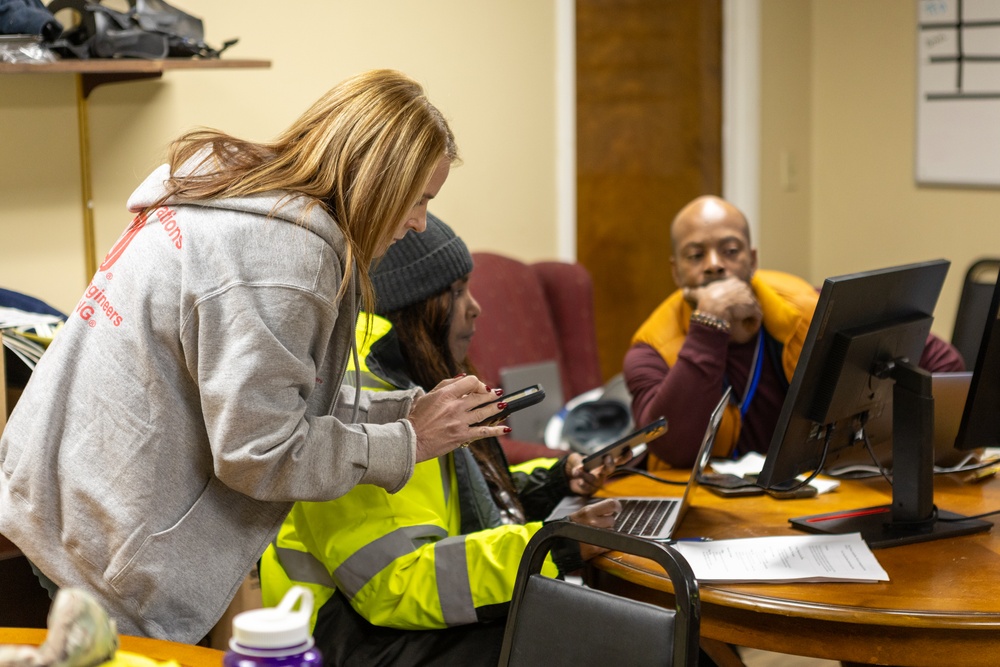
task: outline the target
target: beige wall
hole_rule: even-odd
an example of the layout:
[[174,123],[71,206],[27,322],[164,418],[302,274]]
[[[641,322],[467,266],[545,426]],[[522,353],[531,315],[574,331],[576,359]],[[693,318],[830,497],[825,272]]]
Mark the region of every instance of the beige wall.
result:
[[[160,80],[104,86],[92,94],[90,110],[98,255],[103,255],[128,220],[122,204],[134,186],[161,158],[169,139],[196,125],[213,126],[263,141],[273,136],[328,87],[355,72],[374,67],[398,67],[420,80],[454,125],[466,164],[455,170],[434,209],[477,249],[492,249],[529,260],[556,256],[555,0],[506,0],[502,3],[457,0],[309,2],[305,20],[275,15],[272,2],[246,0],[237,12],[224,0],[204,0],[182,6],[206,19],[207,40],[215,45],[234,35],[242,40],[226,57],[270,58],[270,70],[171,72]],[[949,258],[953,264],[939,303],[934,331],[949,337],[964,269],[978,256],[1000,254],[1000,190],[916,186],[913,176],[916,60],[916,0],[761,0],[761,136],[759,245],[762,265],[800,273],[818,284],[827,276],[938,257]],[[63,309],[72,308],[84,285],[74,81],[70,75],[0,76],[0,286],[32,293]]]
[[[762,0],[762,63],[775,71],[763,71],[764,113],[762,120],[762,258],[776,258],[792,269],[801,247],[808,248],[808,277],[818,284],[827,276],[941,257],[953,262],[935,313],[934,331],[949,339],[965,268],[978,256],[1000,256],[1000,190],[917,186],[914,180],[914,153],[916,94],[916,0],[809,0]],[[774,153],[783,143],[782,133],[791,127],[796,138],[802,125],[808,126],[807,160],[802,164],[802,177],[809,183],[807,232],[794,195],[780,193],[779,172],[773,166]],[[805,76],[800,57],[810,62]],[[780,34],[789,41],[767,39]]]
[[[224,57],[271,59],[271,69],[166,73],[160,80],[101,86],[91,95],[89,108],[97,253],[101,258],[130,219],[123,206],[134,186],[163,159],[168,142],[181,132],[203,124],[256,140],[269,140],[333,84],[357,72],[378,67],[398,68],[419,80],[452,124],[464,162],[450,177],[433,209],[465,238],[472,249],[491,249],[529,260],[555,257],[556,245],[555,0],[505,0],[501,3],[460,0],[346,0],[281,4],[256,0],[234,3],[221,0],[179,1],[172,3],[205,19],[207,43],[217,46],[233,36],[241,39]],[[84,268],[74,81],[73,75],[31,74],[0,77],[0,286],[32,294],[65,311],[73,308],[87,281]]]
[[760,216],[757,242],[761,266],[804,276],[810,276],[812,260],[810,250],[811,152],[810,130],[811,110],[809,90],[811,57],[810,22],[810,4],[801,0],[765,0],[761,5],[760,115],[761,127],[760,156]]

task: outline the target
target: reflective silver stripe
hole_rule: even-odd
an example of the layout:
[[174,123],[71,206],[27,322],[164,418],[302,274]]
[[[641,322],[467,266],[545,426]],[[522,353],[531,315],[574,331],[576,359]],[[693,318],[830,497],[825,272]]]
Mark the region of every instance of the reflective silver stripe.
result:
[[472,596],[466,552],[466,536],[457,536],[440,541],[435,546],[435,566],[438,594],[444,621],[449,626],[475,623],[477,618]]
[[281,547],[274,543],[278,560],[288,577],[295,581],[306,583],[317,584],[330,588],[336,588],[335,583],[322,563],[310,553]]
[[441,527],[428,525],[402,527],[366,545],[353,554],[335,570],[334,577],[339,584],[339,589],[351,599],[376,575],[398,558],[414,551],[424,543],[447,536],[447,531]]
[[446,456],[442,456],[438,459],[440,464],[442,477],[442,484],[444,500],[444,504],[447,508],[451,490],[450,483],[449,465],[450,457]]
[[396,388],[393,385],[372,372],[366,370],[361,372],[361,379],[362,387],[366,389],[379,390],[392,390]]

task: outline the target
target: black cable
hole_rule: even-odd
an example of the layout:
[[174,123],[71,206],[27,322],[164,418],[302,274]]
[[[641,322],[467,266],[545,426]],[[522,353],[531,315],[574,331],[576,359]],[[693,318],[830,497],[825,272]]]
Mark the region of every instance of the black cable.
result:
[[877,467],[880,474],[888,483],[892,488],[893,482],[886,469],[878,460],[875,454],[869,437],[863,423],[860,433],[861,432],[862,440],[869,455],[872,460],[873,464]]
[[[858,465],[856,466],[845,466],[846,470],[840,473],[837,468],[826,471],[825,475],[838,479],[867,479],[879,476],[880,472],[873,466],[867,470],[859,470],[856,468],[867,467]],[[935,475],[944,475],[970,472],[1000,465],[1000,460],[994,458],[987,460],[969,464],[954,468],[941,468],[936,465],[932,473]],[[886,470],[891,476],[891,468]]]
[[995,515],[1000,514],[1000,510],[996,510],[987,512],[976,515],[966,516],[961,516],[954,518],[937,517],[937,521],[946,522],[960,522],[975,519],[979,519]]
[[929,517],[922,519],[908,520],[892,519],[889,523],[893,530],[898,529],[917,531],[923,530],[940,520],[937,505],[932,505],[932,511]]
[[633,474],[640,475],[661,483],[673,485],[685,486],[688,484],[688,480],[681,481],[669,480],[652,474],[644,470],[633,468],[618,468],[607,477],[610,478],[618,475]]
[[832,436],[833,428],[833,424],[827,424],[826,430],[820,463],[811,473],[806,479],[802,480],[796,485],[785,488],[775,488],[774,486],[762,487],[766,491],[794,492],[809,484],[823,469],[827,457]]

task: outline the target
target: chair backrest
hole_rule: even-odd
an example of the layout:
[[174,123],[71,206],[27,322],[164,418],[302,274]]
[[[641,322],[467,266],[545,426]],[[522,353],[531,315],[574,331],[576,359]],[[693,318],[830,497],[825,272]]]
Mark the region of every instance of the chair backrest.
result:
[[[499,662],[499,666],[572,665],[577,667],[625,664],[632,666],[659,665],[690,667],[697,665],[699,657],[700,602],[697,582],[689,565],[679,553],[666,544],[645,540],[624,534],[565,521],[557,521],[544,525],[528,543],[518,571]],[[541,576],[540,571],[546,555],[561,538],[642,556],[654,560],[665,570],[674,588],[675,607],[670,609],[622,597],[577,584]]]
[[[593,286],[589,273],[582,265],[563,262],[541,262],[528,264],[512,258],[488,252],[475,252],[470,288],[484,310],[476,324],[477,332],[471,344],[469,353],[482,379],[493,386],[501,386],[500,369],[553,360],[557,362],[561,376],[563,397],[567,400],[602,385],[594,321]],[[503,387],[509,391],[517,387]]]
[[956,315],[951,342],[963,357],[967,369],[972,369],[975,365],[985,328],[991,300],[1000,270],[1000,258],[986,258],[976,261],[971,265],[966,274]]

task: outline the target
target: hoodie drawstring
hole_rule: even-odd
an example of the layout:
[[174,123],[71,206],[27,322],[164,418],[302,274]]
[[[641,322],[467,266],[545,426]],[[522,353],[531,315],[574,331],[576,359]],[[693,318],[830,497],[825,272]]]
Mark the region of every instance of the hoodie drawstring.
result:
[[[362,379],[358,352],[356,342],[356,335],[351,335],[351,346],[355,377],[355,395],[351,423],[357,423],[360,410],[360,405],[362,386]],[[352,266],[351,283],[350,290],[356,294],[356,266]],[[354,321],[356,321],[361,309],[355,308]]]

